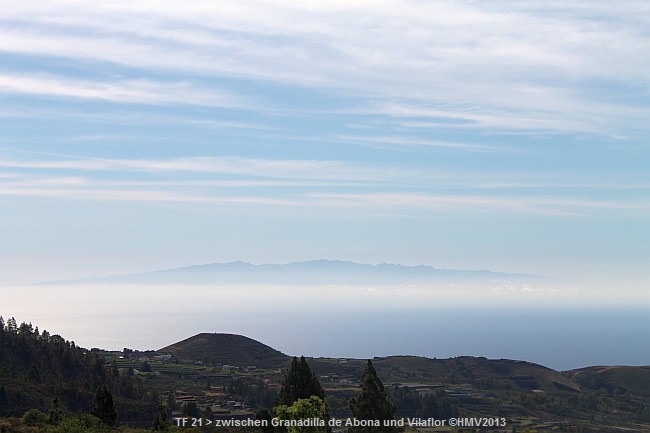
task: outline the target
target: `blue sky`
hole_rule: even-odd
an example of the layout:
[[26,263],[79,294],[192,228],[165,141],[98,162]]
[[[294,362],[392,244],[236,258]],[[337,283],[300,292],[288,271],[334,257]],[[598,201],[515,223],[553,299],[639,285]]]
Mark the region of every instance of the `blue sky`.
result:
[[566,3],[558,1],[261,1],[229,2],[199,1],[107,1],[100,4],[68,0],[25,0],[0,7],[0,279],[6,283],[98,275],[234,260],[277,263],[322,258],[531,273],[571,278],[648,281],[650,252],[650,36],[650,5],[644,1]]

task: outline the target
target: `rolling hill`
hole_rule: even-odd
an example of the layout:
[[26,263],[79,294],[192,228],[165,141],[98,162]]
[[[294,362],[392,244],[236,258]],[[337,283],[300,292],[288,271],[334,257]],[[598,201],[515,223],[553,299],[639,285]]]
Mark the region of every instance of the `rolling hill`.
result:
[[[435,359],[412,356],[390,356],[373,359],[373,365],[384,381],[388,384],[399,384],[403,386],[415,386],[419,384],[462,383],[489,388],[497,386],[531,391],[540,390],[550,394],[581,392],[581,385],[564,374],[540,365],[524,361],[465,356],[445,359]],[[315,372],[322,373],[333,371],[359,377],[366,363],[361,360],[347,360],[343,363],[334,359],[329,360],[316,358],[309,361]]]
[[259,368],[275,368],[288,366],[291,358],[281,352],[250,338],[239,335],[219,333],[202,333],[157,350],[161,353],[170,354],[180,359],[215,364],[241,366],[255,366]]
[[[514,389],[539,390],[550,393],[571,393],[580,392],[584,383],[585,388],[590,388],[590,383],[585,379],[581,381],[575,380],[578,376],[562,373],[540,365],[524,361],[501,359],[489,359],[481,357],[461,357],[445,359],[434,359],[412,356],[390,356],[373,359],[373,363],[386,383],[412,384],[417,383],[445,383],[449,382],[483,384],[492,386],[497,382]],[[282,368],[289,364],[291,357],[257,341],[240,335],[213,333],[202,333],[161,349],[156,352],[170,354],[180,359],[221,365],[248,366],[253,365],[259,368]],[[335,373],[359,377],[365,366],[365,359],[310,358],[310,362],[314,371],[320,374]]]
[[567,375],[574,381],[584,387],[594,389],[599,389],[603,388],[610,392],[617,390],[619,392],[630,392],[640,395],[650,396],[650,366],[593,366],[567,372]]

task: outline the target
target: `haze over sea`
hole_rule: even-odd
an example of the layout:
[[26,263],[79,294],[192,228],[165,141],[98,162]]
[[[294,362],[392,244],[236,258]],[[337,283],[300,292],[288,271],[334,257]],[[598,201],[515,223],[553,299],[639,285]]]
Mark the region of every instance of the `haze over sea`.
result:
[[388,286],[223,286],[77,285],[4,287],[1,314],[32,323],[52,333],[57,333],[81,346],[120,350],[125,347],[143,350],[160,348],[201,332],[225,332],[245,335],[291,355],[368,358],[392,355],[413,355],[442,358],[465,355],[526,360],[559,370],[565,370],[592,365],[650,365],[650,347],[647,343],[650,317],[647,313],[647,302],[627,298],[619,290],[617,296],[589,298],[587,289],[541,283],[536,285],[503,283],[499,286],[482,284],[458,287],[452,284]]

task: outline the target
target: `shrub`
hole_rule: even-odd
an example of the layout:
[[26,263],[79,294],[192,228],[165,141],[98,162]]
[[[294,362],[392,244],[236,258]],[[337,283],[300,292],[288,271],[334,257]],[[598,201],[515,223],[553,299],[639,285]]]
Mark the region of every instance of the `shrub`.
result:
[[92,415],[87,414],[83,414],[75,417],[64,418],[54,432],[59,433],[103,433],[108,432],[109,428],[98,418]]
[[49,416],[37,409],[30,409],[25,412],[22,418],[23,423],[29,426],[33,426],[45,423],[49,420]]

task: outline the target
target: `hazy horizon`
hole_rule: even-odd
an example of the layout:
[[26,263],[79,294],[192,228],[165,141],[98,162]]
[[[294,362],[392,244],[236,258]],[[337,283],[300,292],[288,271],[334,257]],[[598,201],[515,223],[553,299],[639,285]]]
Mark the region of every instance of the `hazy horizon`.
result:
[[616,289],[617,295],[602,288],[603,296],[593,296],[572,286],[516,284],[497,286],[483,282],[464,285],[345,286],[339,285],[305,286],[258,285],[186,285],[161,287],[149,285],[117,285],[31,286],[27,297],[25,287],[13,287],[3,299],[1,315],[31,322],[42,330],[58,333],[82,346],[118,350],[127,347],[141,350],[158,349],[201,332],[222,332],[246,335],[291,355],[346,357],[368,357],[394,355],[413,355],[444,358],[465,355],[518,359],[537,363],[558,369],[568,369],[600,364],[650,365],[650,349],[642,343],[650,326],[649,303],[645,298],[625,296],[638,292]]

